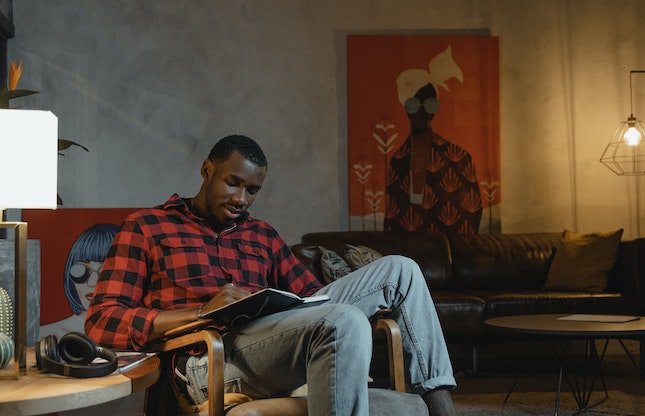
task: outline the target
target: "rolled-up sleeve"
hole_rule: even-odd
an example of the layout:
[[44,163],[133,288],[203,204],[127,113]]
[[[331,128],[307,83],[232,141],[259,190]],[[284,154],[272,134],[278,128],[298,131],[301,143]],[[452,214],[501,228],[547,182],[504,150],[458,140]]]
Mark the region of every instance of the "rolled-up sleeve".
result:
[[142,350],[147,343],[154,319],[158,316],[159,310],[144,306],[144,297],[150,283],[147,253],[147,241],[137,223],[131,220],[126,220],[115,237],[107,256],[88,311],[85,324],[85,332],[100,345],[117,349]]

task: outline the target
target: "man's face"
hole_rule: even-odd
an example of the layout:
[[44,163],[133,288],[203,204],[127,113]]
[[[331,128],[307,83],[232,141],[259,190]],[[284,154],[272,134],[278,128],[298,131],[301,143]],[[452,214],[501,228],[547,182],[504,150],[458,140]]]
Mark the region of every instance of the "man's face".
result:
[[204,161],[201,172],[204,182],[206,217],[207,221],[218,231],[224,228],[237,219],[251,205],[260,189],[267,172],[266,167],[261,167],[247,160],[238,152],[233,152],[229,159],[220,163],[209,160]]

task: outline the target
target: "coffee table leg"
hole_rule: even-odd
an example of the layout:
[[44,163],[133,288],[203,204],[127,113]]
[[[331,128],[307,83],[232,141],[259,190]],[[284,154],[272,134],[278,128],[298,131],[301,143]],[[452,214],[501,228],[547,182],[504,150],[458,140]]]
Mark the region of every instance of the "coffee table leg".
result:
[[[561,364],[560,375],[556,400],[555,416],[557,415],[561,391],[562,377],[564,377],[568,384],[578,407],[579,412],[574,414],[581,413],[599,404],[608,398],[608,393],[604,375],[602,371],[602,364],[607,348],[609,340],[605,338],[605,343],[602,351],[599,355],[594,339],[585,339],[585,348],[583,376],[581,377],[567,370],[566,365],[567,361],[572,360],[574,356],[571,346],[571,340],[567,338],[562,339]],[[590,406],[591,396],[599,377],[605,393],[605,397]],[[588,385],[589,377],[591,377]]]
[[564,375],[564,364],[561,360],[560,366],[558,384],[556,397],[554,413],[554,416],[558,415],[559,404],[561,392],[563,373]]
[[507,402],[514,390],[518,382],[520,377],[524,370],[525,365],[524,361],[519,369],[514,381],[507,394],[503,402],[503,405],[507,403]]
[[638,373],[641,380],[645,380],[645,352],[643,348],[643,340],[639,340],[639,344],[640,350],[639,352],[640,356],[640,366],[636,361],[632,354],[629,350],[621,338],[616,340],[618,340],[624,351],[635,368]]

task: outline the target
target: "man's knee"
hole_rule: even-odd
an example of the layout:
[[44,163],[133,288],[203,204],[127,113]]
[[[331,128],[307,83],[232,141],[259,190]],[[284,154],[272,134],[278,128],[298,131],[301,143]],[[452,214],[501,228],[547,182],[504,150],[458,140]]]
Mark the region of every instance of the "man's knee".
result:
[[371,327],[369,321],[363,312],[354,306],[346,304],[329,304],[328,306],[332,309],[329,314],[325,316],[324,320],[340,336],[352,335],[352,337],[358,337],[361,339],[371,338]]
[[366,361],[369,365],[369,357],[371,356],[372,340],[372,331],[370,322],[363,312],[357,308],[353,306],[345,304],[327,304],[331,311],[322,318],[318,327],[317,333],[313,334],[315,342],[325,349],[331,346],[335,352],[346,359],[351,359],[357,361]]

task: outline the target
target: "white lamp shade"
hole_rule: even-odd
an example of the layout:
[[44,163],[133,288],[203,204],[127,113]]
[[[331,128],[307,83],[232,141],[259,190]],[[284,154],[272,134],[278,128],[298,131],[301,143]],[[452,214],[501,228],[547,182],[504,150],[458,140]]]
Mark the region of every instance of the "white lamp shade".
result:
[[0,208],[44,208],[57,209],[57,169],[58,147],[58,119],[53,113],[46,111],[11,109],[0,109]]

